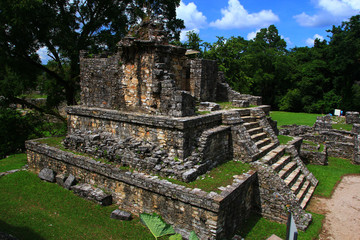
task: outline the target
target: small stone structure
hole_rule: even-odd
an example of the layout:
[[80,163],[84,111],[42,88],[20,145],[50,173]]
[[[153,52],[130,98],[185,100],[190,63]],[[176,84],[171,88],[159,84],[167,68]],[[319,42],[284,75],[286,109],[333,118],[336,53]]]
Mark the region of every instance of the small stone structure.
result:
[[359,112],[346,112],[346,124],[352,124],[356,123],[356,124],[360,123],[360,121]]
[[314,152],[318,149],[311,149],[310,145],[305,143],[302,147],[302,151],[301,155],[304,159],[306,161],[316,164],[327,165],[327,156],[351,159],[354,163],[359,164],[359,158],[358,145],[359,133],[357,129],[358,124],[354,124],[352,132],[341,130],[332,129],[331,117],[328,115],[323,117],[318,117],[313,127],[293,125],[284,125],[280,131],[281,135],[297,136],[317,144],[318,145],[324,145],[324,152]]
[[[36,141],[28,141],[26,145],[30,170],[39,172],[46,168],[56,172],[56,181],[63,186],[69,176],[74,176],[79,185],[73,186],[69,182],[69,188],[80,192],[85,197],[94,200],[88,184],[95,185],[111,194],[113,203],[118,204],[121,209],[135,214],[156,212],[186,238],[193,229],[201,239],[219,239],[232,236],[252,212],[257,212],[268,218],[281,222],[287,217],[287,208],[295,212],[295,220],[300,229],[306,229],[312,217],[303,210],[318,183],[299,160],[297,151],[289,147],[288,154],[284,158],[285,148],[280,146],[276,134],[276,123],[269,118],[270,106],[260,106],[247,109],[218,110],[204,115],[196,115],[196,102],[229,101],[238,106],[261,105],[261,98],[235,92],[225,83],[223,74],[218,72],[215,60],[187,59],[184,48],[168,45],[164,28],[153,22],[144,22],[142,28],[131,31],[137,38],[127,36],[120,42],[116,54],[91,55],[82,50],[80,60],[81,106],[68,106],[68,133],[62,144],[70,151],[64,151]],[[190,189],[159,178],[171,177],[184,182],[192,181],[213,168],[230,160],[252,162],[257,172],[252,170],[242,175],[234,176],[231,184],[219,188],[219,192],[205,192],[198,188]],[[278,157],[287,160],[279,167],[273,167]],[[218,106],[211,103],[203,103],[214,111]],[[110,165],[93,159],[106,159]],[[89,157],[77,155],[71,152],[85,153]],[[293,166],[287,170],[287,164]]]

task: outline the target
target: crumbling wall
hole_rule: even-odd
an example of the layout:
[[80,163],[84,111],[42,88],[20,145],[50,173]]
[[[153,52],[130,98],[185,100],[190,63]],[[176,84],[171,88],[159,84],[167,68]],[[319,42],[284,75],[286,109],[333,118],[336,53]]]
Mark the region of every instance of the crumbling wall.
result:
[[213,60],[198,59],[189,60],[189,71],[190,91],[191,95],[195,97],[199,101],[216,101],[217,83],[218,73],[217,66],[217,62]]
[[113,201],[119,208],[137,215],[141,213],[157,213],[168,223],[173,225],[176,231],[187,237],[191,231],[195,231],[200,239],[219,239],[230,238],[235,234],[235,230],[243,225],[248,218],[255,206],[256,200],[255,190],[257,178],[257,174],[251,170],[246,174],[235,176],[232,184],[221,188],[221,193],[212,192],[208,193],[197,188],[193,189],[171,183],[153,176],[140,173],[121,170],[116,166],[98,162],[90,158],[63,151],[34,141],[28,141],[26,145],[28,158],[29,169],[37,173],[44,168],[49,168],[61,175],[74,175],[80,183],[89,183],[105,190],[112,194]]

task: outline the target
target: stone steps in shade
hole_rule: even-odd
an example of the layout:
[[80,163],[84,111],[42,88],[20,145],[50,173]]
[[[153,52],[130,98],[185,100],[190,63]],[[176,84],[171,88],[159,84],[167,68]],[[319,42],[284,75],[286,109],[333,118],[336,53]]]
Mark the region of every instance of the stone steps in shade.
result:
[[293,194],[297,195],[303,186],[304,184],[307,180],[304,174],[301,174],[295,183],[295,184],[292,185],[291,190],[295,193]]
[[285,147],[280,145],[281,146],[278,146],[274,149],[272,150],[263,157],[263,161],[267,164],[269,165],[273,165],[275,162],[279,161],[280,158],[282,158],[285,152]]
[[315,186],[311,186],[308,190],[306,194],[306,195],[301,202],[301,204],[300,204],[303,209],[305,208],[310,199],[314,192],[315,188]]
[[248,132],[251,136],[252,135],[258,134],[264,132],[263,128],[261,127],[256,127],[258,128],[253,128],[248,130]]
[[249,116],[243,116],[240,118],[242,118],[244,122],[248,123],[257,122],[258,117],[257,119],[257,117]]
[[291,161],[283,167],[279,172],[279,174],[278,172],[279,176],[283,179],[286,179],[288,175],[290,175],[297,166],[297,163],[295,161]]
[[272,164],[272,168],[277,172],[278,172],[282,169],[283,169],[286,164],[288,164],[291,160],[291,156],[289,155],[284,155],[280,158],[276,161],[276,162]]
[[250,122],[252,123],[247,122],[245,123],[244,124],[245,128],[248,130],[255,128],[261,127],[259,126],[261,125],[257,122]]
[[267,145],[271,144],[271,139],[269,138],[264,138],[266,139],[262,139],[258,141],[255,143],[259,150],[261,151],[261,147],[262,148]]
[[297,168],[294,169],[284,180],[287,186],[290,187],[294,185],[294,184],[297,180],[301,174],[301,169],[297,167]]
[[267,138],[267,134],[264,132],[260,133],[259,133],[251,136],[251,139],[255,142],[257,142],[266,138]]

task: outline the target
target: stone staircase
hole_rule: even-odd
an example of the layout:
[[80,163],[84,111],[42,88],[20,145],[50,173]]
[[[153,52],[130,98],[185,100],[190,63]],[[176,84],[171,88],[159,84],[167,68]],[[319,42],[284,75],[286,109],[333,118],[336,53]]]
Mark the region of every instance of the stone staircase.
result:
[[293,159],[293,157],[289,155],[285,152],[287,145],[281,145],[266,154],[262,159],[262,161],[271,167],[279,176],[283,180],[286,185],[294,194],[300,205],[303,209],[305,208],[312,195],[314,191],[316,186],[306,177],[306,171],[304,171],[304,165],[299,165],[297,161]]
[[260,151],[254,156],[253,157],[253,161],[257,160],[264,156],[279,145],[278,141],[275,141],[275,140],[270,134],[266,132],[263,126],[261,126],[259,117],[253,116],[252,117],[249,112],[249,114],[247,115],[241,116],[241,118],[244,122],[244,126],[246,129],[252,140],[258,149]]

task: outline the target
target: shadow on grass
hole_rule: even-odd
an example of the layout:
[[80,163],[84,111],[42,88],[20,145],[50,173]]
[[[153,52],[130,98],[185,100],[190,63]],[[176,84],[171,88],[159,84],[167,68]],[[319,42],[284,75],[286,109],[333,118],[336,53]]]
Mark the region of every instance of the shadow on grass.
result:
[[[26,239],[31,240],[35,240],[33,239],[40,240],[45,240],[45,238],[44,238],[37,233],[32,230],[32,229],[25,227],[19,227],[10,225],[0,220],[0,239],[3,240],[13,240],[17,239],[26,240]],[[16,238],[11,238],[11,237],[7,235],[10,234]],[[4,233],[6,234],[1,234]]]
[[261,218],[261,216],[255,213],[251,213],[251,216],[245,221],[241,227],[241,229],[238,229],[236,232],[236,234],[241,236],[242,238],[246,238],[254,227],[255,227],[258,222]]

